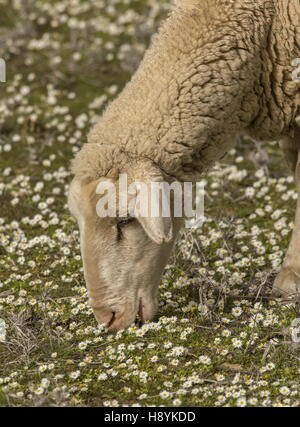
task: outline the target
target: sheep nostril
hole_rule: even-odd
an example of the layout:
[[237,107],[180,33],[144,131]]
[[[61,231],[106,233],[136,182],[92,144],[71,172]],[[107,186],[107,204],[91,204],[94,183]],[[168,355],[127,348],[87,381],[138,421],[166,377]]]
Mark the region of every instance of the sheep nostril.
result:
[[110,320],[106,326],[106,328],[110,328],[114,322],[116,318],[116,314],[117,313],[113,312],[111,320]]

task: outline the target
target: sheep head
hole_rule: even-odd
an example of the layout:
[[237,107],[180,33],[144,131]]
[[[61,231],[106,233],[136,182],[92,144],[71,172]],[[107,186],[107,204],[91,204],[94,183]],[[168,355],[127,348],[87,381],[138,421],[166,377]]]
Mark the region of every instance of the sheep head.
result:
[[[139,216],[136,211],[137,205],[136,193],[131,191],[129,195],[125,195],[120,185],[120,176],[128,176],[128,187],[137,189],[136,184],[149,186],[151,182],[158,182],[163,180],[162,172],[151,164],[143,161],[122,170],[122,175],[117,175],[118,169],[110,169],[110,175],[91,180],[84,179],[82,175],[76,176],[70,186],[69,199],[69,209],[78,222],[80,231],[81,249],[85,278],[90,304],[99,323],[104,324],[107,328],[117,330],[126,328],[135,321],[142,322],[153,319],[157,306],[157,292],[162,273],[168,259],[177,234],[180,228],[182,220],[178,218],[158,216],[151,217],[151,203],[150,198],[148,203],[149,215]],[[105,215],[99,214],[99,208],[107,208]],[[117,199],[116,209],[113,213],[110,209],[114,203]],[[110,189],[113,191],[100,191],[99,188]],[[121,200],[126,202],[117,203]]]

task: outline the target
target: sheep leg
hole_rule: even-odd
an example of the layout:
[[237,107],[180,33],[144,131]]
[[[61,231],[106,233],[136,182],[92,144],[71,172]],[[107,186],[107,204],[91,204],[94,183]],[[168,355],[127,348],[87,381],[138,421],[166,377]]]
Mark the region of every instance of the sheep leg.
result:
[[289,296],[294,295],[300,292],[300,130],[298,127],[295,131],[294,137],[286,139],[281,142],[281,145],[288,163],[294,174],[298,193],[298,198],[296,210],[295,223],[290,243],[280,272],[276,277],[273,288],[273,294],[279,296]]

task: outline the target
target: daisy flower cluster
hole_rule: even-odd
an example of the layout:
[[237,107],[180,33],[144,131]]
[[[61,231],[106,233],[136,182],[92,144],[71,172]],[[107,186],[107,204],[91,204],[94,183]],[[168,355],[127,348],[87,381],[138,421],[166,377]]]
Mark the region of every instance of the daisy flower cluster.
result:
[[270,294],[273,281],[280,267],[291,234],[297,192],[276,142],[261,147],[246,138],[206,175],[205,220],[202,228],[183,230],[160,284],[158,313],[152,322],[112,334],[97,324],[89,305],[83,276],[78,227],[67,210],[66,198],[71,178],[69,170],[70,161],[86,140],[86,134],[109,102],[114,99],[135,70],[160,22],[170,9],[170,1],[138,0],[36,0],[20,1],[0,0],[0,55],[7,63],[7,82],[0,85],[0,320],[5,332],[0,335],[0,406],[296,406],[300,406],[299,365],[300,345],[293,341],[291,326],[293,320],[300,317],[298,303],[272,299]]

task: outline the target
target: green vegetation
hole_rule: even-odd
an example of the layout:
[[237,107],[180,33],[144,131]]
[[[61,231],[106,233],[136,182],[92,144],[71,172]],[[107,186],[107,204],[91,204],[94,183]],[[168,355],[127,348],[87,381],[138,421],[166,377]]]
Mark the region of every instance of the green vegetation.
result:
[[6,340],[0,343],[0,406],[117,406],[121,405],[228,406],[300,406],[300,345],[292,341],[291,322],[300,316],[298,303],[271,299],[270,292],[274,278],[279,269],[289,240],[297,194],[276,142],[264,146],[244,139],[206,177],[205,222],[201,230],[183,230],[174,255],[166,269],[160,288],[160,308],[153,323],[112,334],[98,327],[88,304],[82,269],[77,225],[69,215],[66,203],[66,196],[71,178],[69,170],[70,160],[85,141],[87,132],[107,104],[122,88],[138,64],[153,32],[169,7],[168,1],[35,0],[18,1],[0,0],[0,54],[7,62],[7,83],[0,84],[0,317],[6,323]]

